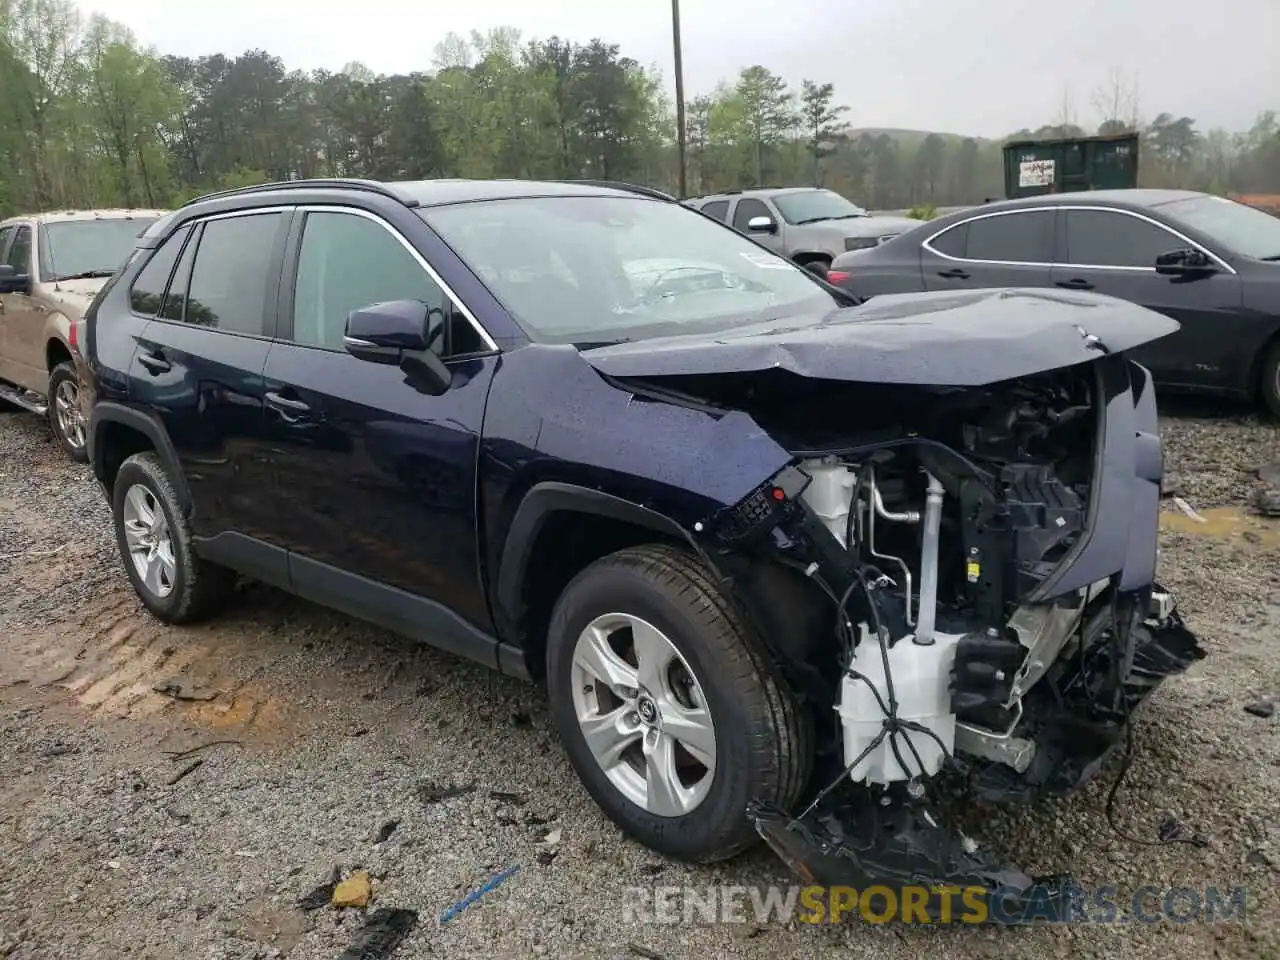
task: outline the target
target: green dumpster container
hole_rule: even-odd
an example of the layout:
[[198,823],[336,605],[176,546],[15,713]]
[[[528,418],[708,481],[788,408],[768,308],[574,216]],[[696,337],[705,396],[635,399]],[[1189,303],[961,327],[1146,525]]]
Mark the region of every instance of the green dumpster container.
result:
[[1010,142],[1003,148],[1005,196],[1010,199],[1056,193],[1106,189],[1133,188],[1137,186],[1139,139],[1135,132],[1120,135],[1065,139],[1029,140]]

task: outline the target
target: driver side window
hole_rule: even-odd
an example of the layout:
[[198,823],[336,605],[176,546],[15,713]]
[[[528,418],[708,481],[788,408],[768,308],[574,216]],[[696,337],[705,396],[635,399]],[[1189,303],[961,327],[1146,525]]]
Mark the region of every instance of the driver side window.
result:
[[308,213],[304,224],[294,291],[292,342],[341,352],[347,317],[353,311],[375,303],[398,300],[419,300],[427,305],[430,312],[428,339],[432,350],[445,359],[482,350],[484,346],[478,334],[392,230],[369,218],[353,214],[325,211]]
[[25,225],[17,227],[5,262],[14,268],[16,273],[20,275],[29,275],[31,271],[31,228]]

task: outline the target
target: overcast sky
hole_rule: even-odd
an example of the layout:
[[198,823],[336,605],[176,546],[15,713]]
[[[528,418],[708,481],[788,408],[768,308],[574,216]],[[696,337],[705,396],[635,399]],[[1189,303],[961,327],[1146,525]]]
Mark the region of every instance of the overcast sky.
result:
[[[707,90],[748,64],[759,63],[784,76],[797,89],[802,78],[833,83],[855,126],[902,127],[994,136],[1053,121],[1060,115],[1067,86],[1081,125],[1097,123],[1091,95],[1114,67],[1137,76],[1145,118],[1162,111],[1195,117],[1201,127],[1246,128],[1262,108],[1280,108],[1280,0],[1060,0],[1053,2],[1010,0],[681,0],[687,96]],[[479,0],[469,3],[404,0],[79,0],[85,12],[101,12],[131,28],[144,44],[187,56],[261,48],[281,57],[288,68],[340,68],[354,59],[381,73],[430,68],[433,46],[447,33],[512,25],[528,39],[558,35],[583,42],[596,36],[620,44],[623,54],[659,67],[671,87],[670,0]]]

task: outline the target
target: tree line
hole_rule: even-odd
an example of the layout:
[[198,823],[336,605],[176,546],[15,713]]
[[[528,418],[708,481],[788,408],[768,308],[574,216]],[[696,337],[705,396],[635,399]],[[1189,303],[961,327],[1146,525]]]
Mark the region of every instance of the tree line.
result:
[[[674,191],[679,179],[673,111],[659,71],[621,55],[618,45],[603,41],[525,40],[513,28],[443,38],[421,72],[384,76],[354,62],[338,72],[291,70],[265,50],[187,58],[143,48],[128,29],[97,14],[85,19],[71,0],[0,0],[0,211],[80,206],[166,207],[213,189],[279,179],[356,176],[390,180],[441,177],[603,178],[635,181]],[[688,184],[693,194],[760,185],[823,184],[870,208],[965,204],[1002,195],[1001,141],[928,132],[856,129],[832,84],[803,78],[798,88],[760,64],[691,99],[686,112]],[[1105,133],[1135,129],[1143,133],[1142,176],[1149,183],[1251,193],[1280,193],[1280,123],[1274,110],[1263,114],[1249,131],[1198,130],[1194,119],[1163,112],[1141,123],[1136,94],[1117,71],[1094,91],[1095,129]],[[1084,132],[1066,95],[1054,122],[1013,136],[1077,135]]]

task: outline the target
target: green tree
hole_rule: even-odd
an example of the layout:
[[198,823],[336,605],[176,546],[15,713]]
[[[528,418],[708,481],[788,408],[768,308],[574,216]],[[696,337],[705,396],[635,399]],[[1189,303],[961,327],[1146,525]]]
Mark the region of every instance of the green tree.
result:
[[834,103],[834,87],[832,83],[817,84],[805,78],[802,82],[801,113],[807,139],[807,149],[812,161],[813,181],[815,185],[821,185],[821,159],[834,152],[833,141],[842,136],[846,125],[840,119],[849,108]]
[[764,162],[766,150],[781,142],[794,121],[794,105],[785,81],[762,66],[754,65],[742,70],[736,86],[736,92],[742,106],[743,117],[751,133],[754,162],[755,186],[765,185]]

